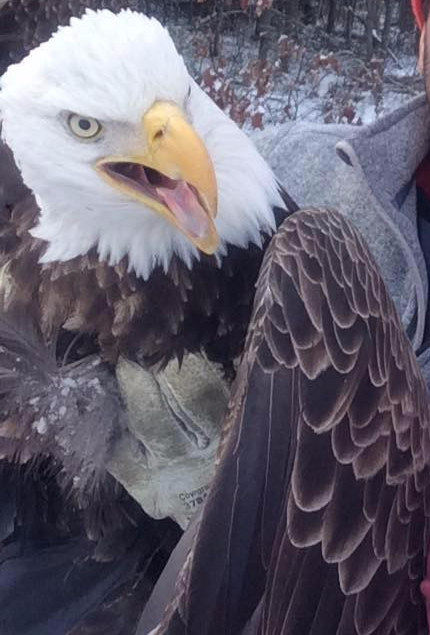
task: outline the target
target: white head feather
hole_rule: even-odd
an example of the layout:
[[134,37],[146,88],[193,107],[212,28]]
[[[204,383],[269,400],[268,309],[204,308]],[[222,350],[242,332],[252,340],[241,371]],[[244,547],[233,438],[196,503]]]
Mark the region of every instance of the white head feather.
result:
[[[261,244],[260,232],[274,229],[273,205],[282,205],[273,174],[248,138],[191,79],[167,31],[155,20],[129,10],[116,14],[104,11],[89,11],[80,19],[72,19],[70,26],[61,28],[50,40],[33,51],[19,64],[11,66],[1,79],[0,105],[3,138],[12,150],[25,182],[34,192],[41,210],[39,223],[33,230],[34,235],[49,242],[42,262],[64,261],[83,254],[96,246],[100,258],[114,264],[128,254],[130,266],[139,276],[147,278],[157,264],[167,268],[175,252],[190,266],[199,253],[189,240],[165,219],[105,183],[92,165],[103,156],[131,152],[141,118],[156,100],[173,101],[186,110],[189,120],[204,142],[214,165],[218,186],[218,211],[216,226],[221,240],[217,256],[222,257],[228,244],[245,246],[251,242]],[[97,119],[104,124],[104,134],[95,142],[82,142],[68,130],[67,117],[71,112]],[[191,95],[187,97],[191,82]]]

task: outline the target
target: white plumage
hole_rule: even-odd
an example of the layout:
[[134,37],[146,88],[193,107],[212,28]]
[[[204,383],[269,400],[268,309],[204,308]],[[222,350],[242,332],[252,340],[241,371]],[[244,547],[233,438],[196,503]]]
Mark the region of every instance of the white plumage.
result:
[[[96,245],[100,258],[115,265],[127,254],[131,269],[146,280],[157,264],[167,268],[175,252],[189,265],[200,254],[190,241],[165,219],[104,182],[94,168],[95,162],[107,155],[131,153],[142,140],[138,125],[150,107],[158,100],[173,102],[181,108],[207,148],[215,169],[218,188],[218,214],[215,221],[220,240],[217,256],[222,257],[227,244],[245,246],[250,242],[260,243],[260,231],[274,229],[273,206],[282,205],[275,178],[248,138],[210,99],[191,78],[167,31],[155,20],[126,9],[117,15],[105,10],[87,12],[82,19],[72,19],[70,26],[61,28],[48,42],[40,46],[19,64],[10,67],[1,80],[0,106],[3,138],[13,151],[26,183],[34,192],[41,210],[39,223],[33,231],[35,236],[48,241],[49,246],[43,257],[43,262],[64,261],[84,254]],[[103,134],[94,141],[84,141],[71,134],[67,121],[71,113],[94,118],[103,124]]]

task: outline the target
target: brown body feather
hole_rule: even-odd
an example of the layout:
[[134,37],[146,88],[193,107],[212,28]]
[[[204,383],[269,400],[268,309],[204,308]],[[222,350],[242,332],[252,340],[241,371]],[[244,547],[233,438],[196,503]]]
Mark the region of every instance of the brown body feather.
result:
[[284,223],[270,246],[261,274],[244,357],[236,380],[218,472],[204,511],[190,562],[178,585],[178,594],[157,634],[220,635],[424,635],[427,631],[425,608],[419,586],[424,576],[429,543],[430,439],[430,410],[427,390],[412,349],[374,261],[360,235],[344,217],[330,211],[302,210]]
[[[85,255],[63,263],[59,262],[39,265],[38,260],[46,248],[46,243],[32,237],[29,231],[37,221],[39,210],[30,192],[22,200],[3,209],[0,218],[0,266],[6,266],[12,285],[7,307],[29,307],[47,336],[58,328],[95,335],[105,359],[115,362],[119,354],[149,365],[164,364],[174,356],[181,358],[185,352],[205,351],[210,359],[231,368],[232,362],[242,351],[251,312],[257,277],[269,238],[264,236],[262,248],[253,245],[246,248],[230,247],[219,267],[214,257],[203,256],[189,269],[179,258],[174,257],[166,274],[160,267],[154,270],[147,281],[137,278],[133,272],[128,272],[128,263],[125,257],[117,267],[99,261],[95,249]],[[279,210],[280,218],[285,218],[286,211]]]
[[94,9],[107,9],[117,12],[122,9],[129,8],[139,10],[139,0],[1,0],[0,5],[0,30],[2,37],[0,44],[0,76],[9,64],[18,62],[34,48],[43,42],[49,39],[59,26],[68,24],[72,16],[81,16],[87,8]]

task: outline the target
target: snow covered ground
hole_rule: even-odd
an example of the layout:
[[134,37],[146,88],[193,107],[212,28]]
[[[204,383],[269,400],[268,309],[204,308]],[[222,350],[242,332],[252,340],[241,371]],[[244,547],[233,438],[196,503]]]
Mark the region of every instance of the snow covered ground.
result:
[[[412,52],[390,52],[385,59],[381,58],[366,64],[357,52],[321,46],[321,42],[313,32],[304,32],[302,37],[295,41],[283,36],[270,47],[267,63],[259,62],[257,44],[249,38],[225,35],[221,38],[218,57],[210,57],[210,39],[203,31],[187,32],[181,27],[170,27],[193,75],[211,96],[230,116],[247,129],[264,128],[297,119],[317,122],[362,124],[370,122],[381,115],[394,109],[423,90],[423,83],[417,71],[416,58]],[[415,47],[414,42],[402,50],[413,51]]]

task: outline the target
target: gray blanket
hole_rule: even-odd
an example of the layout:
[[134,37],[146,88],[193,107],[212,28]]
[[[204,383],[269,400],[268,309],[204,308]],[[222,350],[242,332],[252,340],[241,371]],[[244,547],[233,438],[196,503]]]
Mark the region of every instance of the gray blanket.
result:
[[[280,127],[273,135],[273,130],[256,134],[254,140],[277,174],[280,180],[300,206],[326,206],[339,210],[351,219],[364,236],[377,261],[415,351],[420,350],[423,340],[428,300],[428,278],[426,266],[417,231],[416,190],[414,177],[416,169],[430,149],[430,109],[425,96],[420,96],[394,112],[382,118],[370,126],[358,127],[343,125],[320,125],[301,123],[290,123]],[[417,356],[430,386],[430,348]]]

